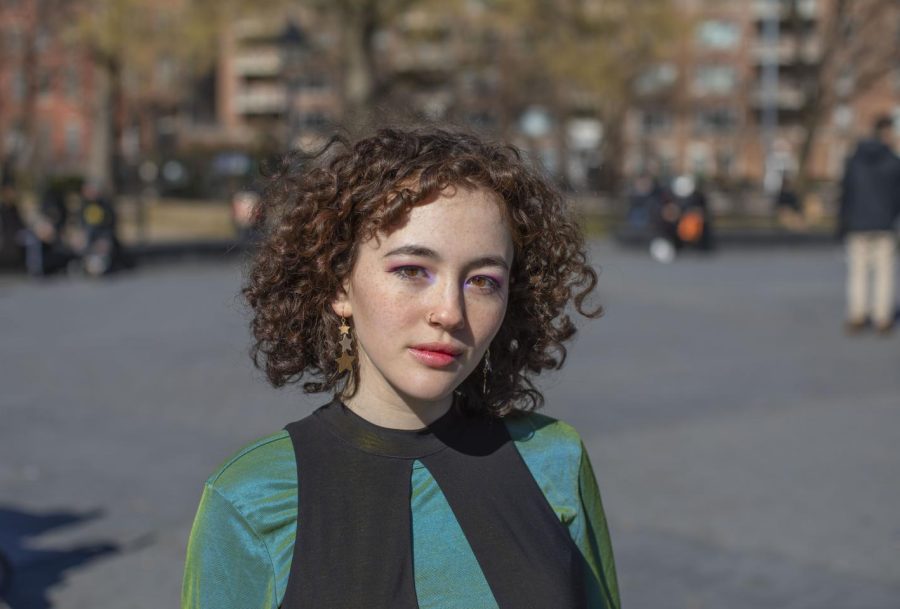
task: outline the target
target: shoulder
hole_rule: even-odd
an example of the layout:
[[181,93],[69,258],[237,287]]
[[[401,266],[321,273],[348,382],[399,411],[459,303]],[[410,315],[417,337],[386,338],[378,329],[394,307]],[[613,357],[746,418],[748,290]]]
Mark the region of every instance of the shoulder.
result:
[[532,412],[527,413],[517,413],[504,418],[504,422],[513,440],[521,445],[534,447],[543,446],[552,447],[558,450],[573,451],[580,455],[582,440],[579,434],[573,426],[565,422],[543,414]]
[[293,447],[289,434],[286,430],[281,430],[249,443],[223,462],[206,481],[206,487],[214,491],[232,504],[238,511],[246,513],[248,507],[259,502],[269,495],[280,493],[287,489],[292,489],[296,493],[297,473]]
[[[282,598],[289,573],[296,529],[298,487],[292,443],[288,431],[280,431],[249,443],[223,462],[206,481],[188,544],[182,602],[182,607],[276,607],[276,598]],[[234,585],[223,586],[222,582],[230,582]]]
[[579,483],[583,460],[583,444],[577,431],[569,424],[545,415],[536,413],[523,413],[505,417],[504,421],[517,450],[538,486],[561,522],[567,524],[574,522],[580,512]]
[[550,468],[560,473],[576,474],[581,462],[583,448],[582,439],[574,427],[565,422],[543,414],[531,412],[529,413],[517,413],[504,418],[505,424],[516,446],[526,463],[534,471],[534,464],[540,463],[543,470]]

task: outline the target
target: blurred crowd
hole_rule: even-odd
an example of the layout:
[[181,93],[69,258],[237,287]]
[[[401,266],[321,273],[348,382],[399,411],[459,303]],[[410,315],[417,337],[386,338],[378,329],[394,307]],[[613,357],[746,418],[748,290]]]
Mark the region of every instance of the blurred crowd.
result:
[[100,276],[131,266],[132,261],[120,243],[116,210],[111,198],[96,185],[88,181],[78,185],[53,183],[41,193],[37,208],[26,223],[20,205],[20,193],[11,179],[4,179],[0,188],[0,268],[7,270],[23,270],[33,276],[45,276],[60,273],[70,273]]

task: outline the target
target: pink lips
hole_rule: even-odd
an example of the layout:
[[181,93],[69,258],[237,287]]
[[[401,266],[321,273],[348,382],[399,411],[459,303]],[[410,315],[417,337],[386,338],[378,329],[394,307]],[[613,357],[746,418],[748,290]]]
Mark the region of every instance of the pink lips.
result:
[[440,343],[429,343],[412,346],[409,349],[410,354],[426,366],[437,368],[445,367],[456,361],[462,350],[451,345]]

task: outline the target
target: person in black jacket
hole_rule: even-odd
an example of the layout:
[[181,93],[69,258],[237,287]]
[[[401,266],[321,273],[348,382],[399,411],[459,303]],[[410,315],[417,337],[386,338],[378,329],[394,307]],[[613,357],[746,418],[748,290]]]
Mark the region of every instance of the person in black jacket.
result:
[[0,186],[0,269],[12,269],[17,270],[24,269],[25,251],[25,236],[26,228],[21,216],[18,206],[18,196],[14,184],[4,178]]
[[[896,238],[895,224],[900,210],[900,160],[890,148],[893,122],[889,116],[876,120],[872,137],[862,140],[854,154],[847,161],[843,179],[838,222],[838,235],[846,240],[848,258],[846,330],[850,333],[855,333],[864,328],[870,318],[878,333],[889,334],[894,326],[894,289]],[[869,299],[869,274],[873,274],[872,299]]]

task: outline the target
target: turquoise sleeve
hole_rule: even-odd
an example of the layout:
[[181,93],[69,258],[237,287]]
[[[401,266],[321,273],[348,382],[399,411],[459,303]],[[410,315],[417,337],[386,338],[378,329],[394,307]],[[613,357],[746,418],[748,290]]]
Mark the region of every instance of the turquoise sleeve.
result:
[[570,425],[539,413],[531,413],[526,416],[507,419],[506,424],[525,462],[552,508],[583,556],[589,609],[621,609],[611,542],[599,489],[586,449],[577,431]]
[[237,509],[214,488],[207,484],[204,489],[189,539],[183,583],[181,609],[220,609],[230,607],[246,609],[276,609],[277,604],[274,568],[268,550],[258,534]]
[[587,451],[582,444],[582,451],[578,482],[580,502],[580,512],[578,520],[584,525],[579,527],[580,539],[575,539],[591,569],[588,588],[590,600],[589,607],[593,609],[620,609],[621,605],[611,542],[606,518],[602,503],[599,489]]

